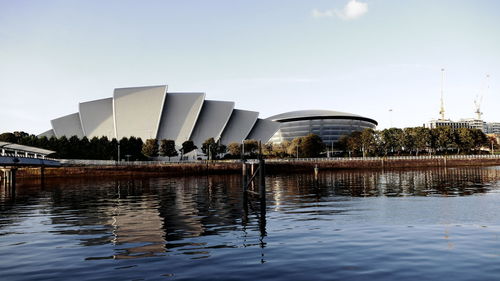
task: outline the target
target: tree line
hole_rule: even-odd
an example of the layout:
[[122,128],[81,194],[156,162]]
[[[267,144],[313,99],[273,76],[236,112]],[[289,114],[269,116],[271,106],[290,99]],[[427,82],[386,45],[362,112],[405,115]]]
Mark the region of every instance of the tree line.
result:
[[[398,128],[385,129],[380,131],[369,129],[354,132],[341,138],[333,147],[327,147],[319,136],[311,134],[278,144],[267,143],[259,147],[259,142],[255,140],[246,140],[242,143],[231,143],[226,146],[212,137],[204,141],[200,148],[209,160],[218,159],[224,159],[255,158],[260,153],[269,158],[305,158],[327,156],[327,151],[335,152],[337,156],[378,156],[434,154],[479,154],[485,147],[498,146],[494,138],[489,138],[479,129],[440,127],[433,129],[420,127],[402,129]],[[174,140],[160,139],[147,139],[144,143],[141,138],[131,137],[118,140],[105,137],[79,138],[75,136],[68,138],[64,136],[59,138],[38,137],[24,132],[0,133],[0,141],[4,141],[14,143],[42,148],[55,151],[54,158],[77,159],[117,160],[120,153],[120,158],[132,161],[137,160],[150,160],[159,156],[168,158],[182,156],[198,148],[191,140],[185,141],[178,147]]]
[[392,128],[379,131],[371,129],[365,129],[362,131],[357,131],[345,136],[341,137],[335,148],[347,155],[352,156],[378,156],[401,155],[419,155],[423,153],[430,154],[480,154],[485,148],[498,147],[495,138],[490,138],[478,129],[461,128],[455,129],[445,126],[431,129],[422,127],[415,127],[402,129],[398,128]]

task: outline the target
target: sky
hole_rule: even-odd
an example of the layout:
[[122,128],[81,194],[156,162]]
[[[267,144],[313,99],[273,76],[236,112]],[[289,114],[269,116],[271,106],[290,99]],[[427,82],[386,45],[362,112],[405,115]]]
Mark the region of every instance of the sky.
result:
[[438,117],[440,104],[441,68],[445,69],[444,90],[445,116],[455,120],[474,117],[474,99],[483,94],[481,108],[485,122],[500,122],[500,16],[500,1],[490,0],[307,0],[268,0],[236,1],[232,0],[140,1],[114,0],[48,0],[42,1],[0,0],[0,132],[21,131],[37,134],[50,129],[50,120],[78,111],[78,103],[112,96],[114,88],[167,84],[171,92],[206,92],[207,99],[236,101],[236,108],[259,111],[261,118],[293,110],[320,109],[347,112],[375,119],[379,122],[378,128],[419,126]]

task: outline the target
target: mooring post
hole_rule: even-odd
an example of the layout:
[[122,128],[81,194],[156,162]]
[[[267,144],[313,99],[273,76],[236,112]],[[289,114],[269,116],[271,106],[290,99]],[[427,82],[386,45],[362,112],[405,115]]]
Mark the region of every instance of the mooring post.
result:
[[261,248],[265,247],[264,237],[267,235],[266,230],[266,199],[265,176],[266,175],[265,168],[265,163],[262,152],[262,145],[259,140],[259,165],[258,169],[259,173],[259,181],[260,203],[260,213],[259,220],[260,236],[260,240]]
[[242,160],[242,180],[243,192],[246,193],[247,189],[247,169],[246,164],[244,160]]
[[14,192],[15,192],[16,186],[16,176],[17,168],[12,168],[11,171],[11,187],[13,191]]
[[45,186],[45,176],[44,178],[45,172],[45,168],[43,164],[40,169],[40,174],[41,184],[42,190]]
[[[250,179],[254,177],[255,171],[255,163],[251,162],[253,163],[250,163],[250,172],[249,177]],[[252,184],[252,189],[254,189],[254,182],[252,179],[251,186]]]
[[265,201],[266,192],[265,191],[265,163],[264,159],[260,159],[259,162],[259,189],[261,198],[264,198]]
[[265,207],[266,199],[265,180],[265,162],[263,158],[262,151],[261,142],[259,142],[259,189],[261,202]]
[[5,171],[6,177],[5,175],[6,184],[9,185],[10,185],[11,181],[11,171],[12,170],[8,169]]

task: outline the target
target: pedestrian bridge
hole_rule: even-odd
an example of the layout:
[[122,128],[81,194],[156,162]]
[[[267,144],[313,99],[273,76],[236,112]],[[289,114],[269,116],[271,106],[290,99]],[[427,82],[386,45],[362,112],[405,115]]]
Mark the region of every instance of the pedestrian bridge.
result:
[[1,151],[0,158],[0,166],[6,167],[25,167],[29,166],[34,167],[57,167],[61,165],[59,161],[51,158],[47,158],[48,155],[55,153],[54,151],[23,145],[6,142],[0,142],[0,147]]
[[44,177],[44,171],[45,167],[57,167],[61,166],[60,161],[45,157],[56,152],[53,151],[24,145],[22,145],[6,142],[0,142],[0,147],[1,151],[0,158],[0,179],[4,186],[9,188],[15,193],[16,179],[16,172],[19,167],[39,167],[42,181]]

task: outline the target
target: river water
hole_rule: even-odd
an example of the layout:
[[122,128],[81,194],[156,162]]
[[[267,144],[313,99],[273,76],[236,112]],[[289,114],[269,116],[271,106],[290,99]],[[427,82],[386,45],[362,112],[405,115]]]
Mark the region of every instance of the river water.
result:
[[310,174],[273,175],[266,177],[267,197],[265,206],[256,197],[242,198],[240,176],[207,176],[182,178],[48,179],[43,183],[37,181],[20,181],[15,192],[2,188],[0,194],[0,279],[5,280],[499,280],[500,273],[500,167],[480,167],[386,171],[321,171],[318,181]]

